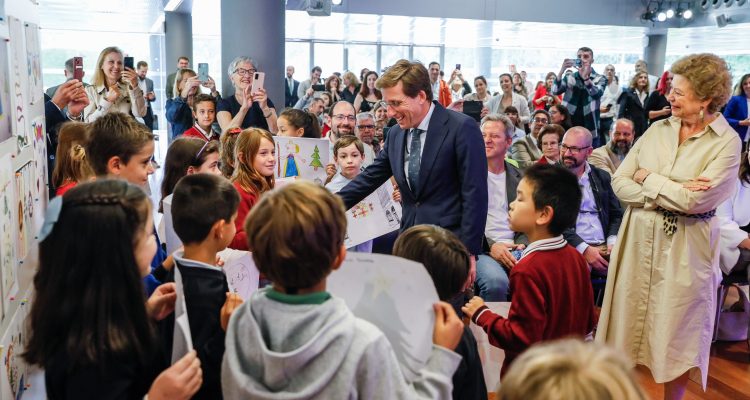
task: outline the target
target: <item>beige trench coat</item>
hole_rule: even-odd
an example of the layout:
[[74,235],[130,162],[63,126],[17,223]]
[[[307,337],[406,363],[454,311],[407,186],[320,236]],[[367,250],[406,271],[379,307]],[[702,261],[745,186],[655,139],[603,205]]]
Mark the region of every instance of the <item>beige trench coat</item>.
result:
[[[606,342],[624,351],[635,363],[647,366],[658,383],[672,381],[694,367],[700,368],[704,390],[706,385],[717,288],[721,280],[719,265],[719,222],[717,218],[702,220],[677,216],[677,231],[669,237],[663,230],[663,215],[655,210],[657,206],[670,210],[693,214],[714,210],[731,195],[737,178],[741,144],[738,136],[720,114],[705,130],[678,145],[681,120],[674,117],[654,123],[636,143],[613,176],[612,185],[617,196],[628,205],[618,235],[619,240],[612,253],[602,311],[596,335],[596,341]],[[703,192],[692,192],[683,188],[682,183],[699,176],[710,178],[712,188]],[[652,171],[641,186],[631,178],[640,167]]]

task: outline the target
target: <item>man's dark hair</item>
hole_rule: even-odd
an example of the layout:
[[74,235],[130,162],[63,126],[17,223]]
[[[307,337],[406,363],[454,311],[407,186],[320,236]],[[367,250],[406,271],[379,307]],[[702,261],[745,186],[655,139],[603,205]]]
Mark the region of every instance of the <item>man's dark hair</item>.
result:
[[321,73],[322,75],[322,68],[319,66],[315,66],[311,69],[311,73],[317,72],[316,71]]
[[200,243],[207,238],[214,224],[221,220],[231,223],[231,218],[237,211],[240,199],[236,189],[226,178],[210,174],[201,173],[188,175],[179,180],[174,190],[171,210],[174,229],[181,241],[186,244]]
[[145,61],[138,61],[136,68],[139,69],[142,67],[148,67],[148,63]]
[[437,61],[433,61],[428,64],[428,68],[431,68],[432,65],[438,65],[438,67],[440,67],[440,63],[437,62]]
[[[543,109],[537,109],[539,110],[534,110],[531,114],[531,118],[533,122],[533,118],[537,115],[535,114],[544,114],[548,119],[549,120],[551,118],[549,112]],[[507,111],[507,108],[506,109]]]
[[72,75],[74,72],[74,67],[75,69],[74,62],[74,58],[69,58],[71,59],[66,60],[64,65],[65,71]]
[[186,61],[190,62],[190,59],[188,57],[184,56],[180,56],[179,58],[178,56],[178,61],[182,60],[186,60]]
[[579,48],[577,52],[586,52],[590,53],[593,58],[593,56],[594,54],[592,49],[584,46],[584,47]]
[[554,235],[560,235],[566,229],[573,226],[576,222],[582,199],[582,193],[576,176],[566,168],[557,165],[541,164],[534,164],[525,171],[523,179],[533,186],[532,198],[536,209],[540,210],[548,206],[553,209],[553,216],[548,226],[550,233]]
[[400,234],[394,245],[393,255],[422,263],[432,278],[440,300],[449,301],[461,292],[469,273],[470,265],[469,252],[455,234],[441,227],[433,225],[416,225]]

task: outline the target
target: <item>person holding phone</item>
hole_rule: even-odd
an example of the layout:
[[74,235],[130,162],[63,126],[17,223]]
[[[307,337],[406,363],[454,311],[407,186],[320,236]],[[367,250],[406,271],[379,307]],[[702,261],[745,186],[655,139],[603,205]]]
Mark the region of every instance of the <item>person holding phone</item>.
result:
[[217,119],[223,131],[231,127],[239,127],[243,128],[256,127],[268,130],[272,133],[277,133],[277,117],[273,102],[267,96],[266,91],[262,86],[254,88],[253,84],[257,70],[256,63],[248,56],[238,56],[229,64],[228,73],[235,90],[234,95],[220,100],[217,107]]
[[85,122],[92,122],[101,116],[112,111],[121,112],[136,117],[143,118],[147,112],[146,100],[143,92],[138,83],[138,77],[134,69],[124,67],[122,51],[117,47],[112,46],[102,50],[98,58],[95,72],[90,86],[85,88],[89,100],[89,104],[84,111]]
[[[607,78],[595,72],[593,68],[594,59],[593,50],[588,47],[582,47],[577,50],[577,59],[565,59],[553,86],[553,95],[563,95],[562,105],[566,107],[571,113],[573,126],[582,126],[591,131],[594,136],[592,145],[595,149],[601,144],[599,136],[601,98],[607,85]],[[566,73],[569,69],[576,67],[572,73]]]

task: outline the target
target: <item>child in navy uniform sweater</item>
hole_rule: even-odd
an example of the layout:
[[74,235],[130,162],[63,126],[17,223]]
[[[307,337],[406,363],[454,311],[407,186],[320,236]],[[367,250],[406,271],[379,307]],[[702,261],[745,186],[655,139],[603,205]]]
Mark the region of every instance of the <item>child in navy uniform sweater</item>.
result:
[[462,309],[471,320],[486,331],[491,344],[505,350],[506,355],[501,374],[505,374],[509,366],[518,355],[535,343],[570,336],[583,337],[592,331],[595,323],[592,288],[588,266],[584,258],[562,238],[562,231],[575,223],[582,196],[576,177],[564,168],[558,166],[537,164],[527,170],[518,187],[516,200],[510,204],[509,217],[511,230],[526,234],[530,242],[519,261],[510,273],[510,287],[513,292],[513,298],[507,319],[497,315],[489,310],[480,297],[473,297]]
[[[231,309],[223,307],[225,303],[241,303],[236,294],[230,294],[228,284],[223,270],[215,265],[218,252],[225,249],[234,236],[239,196],[230,182],[222,177],[209,174],[192,174],[180,179],[174,189],[172,208],[175,232],[183,243],[185,249],[176,251],[173,255],[176,267],[181,273],[186,304],[193,344],[203,367],[203,384],[193,399],[221,399],[220,367],[224,352],[225,333],[221,323],[222,319],[228,320],[228,316],[222,316],[222,312],[231,313]],[[169,352],[174,324],[173,317],[164,326],[164,341]],[[168,280],[172,281],[174,276],[171,270]]]

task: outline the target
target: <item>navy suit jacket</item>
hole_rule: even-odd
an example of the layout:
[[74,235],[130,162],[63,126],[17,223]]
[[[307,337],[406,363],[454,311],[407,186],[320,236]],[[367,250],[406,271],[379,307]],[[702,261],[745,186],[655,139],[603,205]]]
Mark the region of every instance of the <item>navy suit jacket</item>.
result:
[[748,108],[746,95],[740,95],[731,97],[725,108],[723,115],[731,126],[736,130],[742,140],[744,141],[747,134],[748,127],[739,125],[739,121],[748,118]]
[[460,238],[472,255],[481,254],[488,204],[487,175],[487,164],[482,136],[476,121],[466,115],[447,110],[436,102],[432,102],[435,106],[429,125],[421,158],[418,190],[415,194],[408,184],[404,169],[407,134],[398,124],[391,128],[382,151],[371,165],[338,193],[349,210],[394,175],[401,193],[403,214],[401,224],[401,230],[420,224],[434,224],[452,231]]
[[285,107],[292,107],[296,104],[299,99],[297,94],[300,82],[293,79],[293,89],[290,93],[286,76],[283,77],[283,82],[285,89]]

